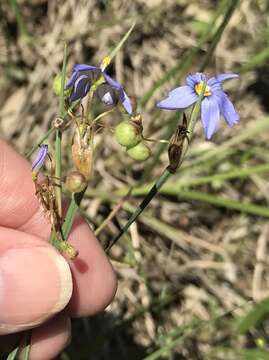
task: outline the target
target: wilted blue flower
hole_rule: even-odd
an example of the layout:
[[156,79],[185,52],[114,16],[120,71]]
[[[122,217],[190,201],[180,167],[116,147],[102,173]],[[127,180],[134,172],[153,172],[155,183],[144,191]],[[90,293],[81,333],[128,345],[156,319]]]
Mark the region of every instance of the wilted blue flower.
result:
[[101,73],[101,69],[97,67],[89,65],[83,64],[76,64],[73,69],[72,75],[70,79],[66,84],[66,88],[71,88],[71,91],[70,100],[73,101],[80,99],[86,96],[93,82],[97,80]]
[[238,77],[238,74],[222,74],[212,77],[208,81],[204,73],[195,73],[197,74],[187,76],[186,81],[187,85],[185,86],[179,87],[169,92],[168,97],[158,102],[156,106],[162,109],[174,110],[186,108],[196,102],[198,99],[203,87],[204,81],[208,82],[207,83],[203,99],[201,105],[201,117],[202,123],[206,137],[210,139],[217,130],[220,116],[221,113],[229,126],[233,126],[238,121],[240,117],[227,95],[222,88],[222,81],[229,79]]
[[71,88],[70,100],[74,101],[78,99],[81,99],[86,96],[89,91],[91,86],[100,76],[102,74],[104,78],[105,83],[98,86],[97,90],[97,94],[100,99],[104,104],[109,105],[115,105],[119,101],[121,102],[126,111],[130,114],[132,113],[132,107],[131,102],[129,98],[125,92],[121,84],[114,80],[100,68],[94,66],[83,64],[78,64],[74,66],[72,75],[65,88]]
[[106,104],[107,105],[113,105],[120,101],[127,112],[130,114],[132,113],[132,105],[130,100],[128,96],[120,83],[113,79],[107,74],[104,71],[103,75],[106,82],[105,84],[100,85],[100,86],[97,90],[97,94],[102,102]]
[[48,154],[48,145],[46,144],[42,144],[32,164],[32,175],[34,179],[38,173],[43,165]]

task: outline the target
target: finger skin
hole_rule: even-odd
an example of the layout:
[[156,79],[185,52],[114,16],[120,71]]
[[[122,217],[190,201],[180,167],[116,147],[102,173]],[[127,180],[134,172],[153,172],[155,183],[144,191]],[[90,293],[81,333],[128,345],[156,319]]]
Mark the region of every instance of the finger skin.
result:
[[[115,295],[117,282],[115,274],[106,256],[97,240],[87,224],[83,221],[79,220],[73,229],[68,240],[78,249],[79,253],[78,257],[73,261],[69,261],[72,272],[74,291],[69,307],[70,315],[75,316],[89,315],[102,310],[106,307]],[[31,167],[29,163],[4,142],[0,140],[0,197],[2,200],[0,208],[0,225],[16,228],[21,231],[41,237],[46,241],[50,233],[50,225],[45,217],[35,194],[35,189],[31,175]]]
[[52,246],[35,236],[12,229],[0,227],[0,335],[17,332],[37,326],[46,321],[64,308],[68,303],[71,297],[73,284],[70,269],[66,261]]
[[73,295],[68,306],[71,317],[85,316],[94,314],[103,310],[112,300],[115,295],[117,287],[117,281],[115,273],[102,248],[98,242],[87,224],[80,219],[76,223],[74,227],[69,241],[79,252],[79,254],[75,260],[69,262],[72,271],[73,279]]
[[71,322],[69,317],[62,313],[60,313],[54,318],[37,328],[32,331],[31,341],[30,360],[50,360],[55,358],[69,343],[71,339]]
[[28,221],[39,208],[39,204],[34,195],[35,193],[33,183],[31,180],[31,168],[27,161],[25,160],[4,142],[0,139],[0,196],[1,200],[0,213],[0,225],[14,228],[16,229]]
[[[63,312],[36,328],[32,330],[31,337],[30,360],[48,360],[53,359],[62,352],[65,347],[70,343],[71,339],[71,322],[69,317]],[[0,350],[4,351],[5,353],[9,353],[13,351],[15,347],[19,346],[23,335],[23,333],[14,333],[14,334],[2,336],[0,338]]]

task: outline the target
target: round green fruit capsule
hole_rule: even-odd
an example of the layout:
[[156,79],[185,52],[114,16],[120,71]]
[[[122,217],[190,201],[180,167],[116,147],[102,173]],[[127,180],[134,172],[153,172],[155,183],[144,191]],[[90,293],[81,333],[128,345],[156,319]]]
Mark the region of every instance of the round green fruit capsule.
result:
[[[54,77],[52,87],[53,87],[53,91],[56,96],[60,96],[61,92],[61,88],[62,74],[60,73],[58,74]],[[65,89],[67,90],[63,90],[66,96],[69,91],[69,89]],[[66,83],[68,80],[69,79],[66,79]]]
[[59,96],[61,91],[61,81],[62,77],[61,74],[57,74],[53,80],[53,91],[56,96]]
[[151,150],[150,149],[145,143],[141,142],[135,146],[127,149],[127,153],[133,160],[140,161],[145,161],[149,158],[151,154]]
[[66,189],[72,193],[76,193],[81,192],[87,187],[87,181],[84,175],[77,171],[72,171],[66,176],[65,183]]
[[115,131],[116,140],[120,145],[128,147],[132,147],[138,144],[141,139],[141,130],[139,126],[139,125],[133,123],[133,122],[126,120],[128,121],[123,121],[116,126]]

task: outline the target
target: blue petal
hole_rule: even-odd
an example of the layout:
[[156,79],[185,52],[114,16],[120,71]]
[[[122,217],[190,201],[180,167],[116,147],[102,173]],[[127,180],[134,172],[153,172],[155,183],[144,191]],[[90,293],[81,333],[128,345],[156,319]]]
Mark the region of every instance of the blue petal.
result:
[[88,81],[88,79],[89,79],[87,75],[82,75],[78,77],[74,84],[74,92],[77,92],[79,86],[81,88],[86,86],[83,84],[87,84],[85,82],[85,80]]
[[103,71],[103,75],[107,83],[118,90],[122,89],[122,85],[118,82],[110,77],[109,75],[104,72]]
[[114,103],[113,99],[110,93],[111,92],[106,92],[103,96],[101,100],[101,101],[107,105],[113,105]]
[[130,114],[132,114],[132,105],[130,100],[128,96],[124,90],[121,84],[115,80],[110,77],[107,73],[103,72],[103,75],[107,83],[114,88],[119,91],[120,99],[125,110]]
[[169,96],[167,98],[160,101],[155,105],[161,109],[165,109],[172,110],[185,108],[193,104],[198,98],[199,97],[197,93],[189,86],[182,86],[184,87],[179,87],[169,92]]
[[48,153],[48,145],[46,144],[42,144],[40,147],[39,151],[37,155],[32,164],[32,170],[38,172],[43,165],[45,161],[45,159]]
[[226,74],[220,74],[216,76],[217,80],[221,82],[226,80],[234,78],[238,78],[239,76],[238,74],[228,73]]
[[200,73],[196,72],[198,73],[188,75],[186,78],[186,82],[190,87],[194,88],[196,84],[200,83],[202,81],[206,80],[206,76],[202,73]]
[[130,114],[132,114],[132,104],[129,97],[128,96],[125,92],[126,91],[122,90],[123,91],[122,104],[126,111]]
[[239,75],[237,74],[228,73],[226,74],[220,74],[216,76],[212,77],[208,80],[208,85],[212,86],[217,83],[221,83],[223,81],[230,79],[239,77]]
[[91,83],[90,82],[89,77],[86,75],[82,75],[78,77],[74,84],[74,87],[70,96],[70,100],[73,101],[74,101],[80,98],[80,99],[86,96],[90,88]]
[[75,82],[80,75],[80,72],[87,71],[92,71],[100,69],[94,66],[83,64],[77,64],[75,65],[74,65],[71,77],[67,83],[65,89],[67,89],[73,86]]
[[218,98],[219,103],[220,107],[220,110],[225,120],[228,124],[229,126],[233,126],[234,125],[239,121],[240,117],[238,113],[236,111],[232,103],[229,99],[227,95],[223,92],[221,98],[219,95]]
[[79,75],[77,72],[73,72],[70,79],[68,81],[65,88],[66,89],[73,86],[75,81]]
[[73,70],[74,72],[83,71],[94,70],[98,69],[97,67],[85,64],[77,64],[75,65],[74,66]]
[[201,118],[205,134],[207,139],[210,139],[215,132],[217,131],[219,122],[220,115],[220,111],[219,106],[217,99],[213,96],[209,96],[211,97],[205,97],[202,102],[201,107]]

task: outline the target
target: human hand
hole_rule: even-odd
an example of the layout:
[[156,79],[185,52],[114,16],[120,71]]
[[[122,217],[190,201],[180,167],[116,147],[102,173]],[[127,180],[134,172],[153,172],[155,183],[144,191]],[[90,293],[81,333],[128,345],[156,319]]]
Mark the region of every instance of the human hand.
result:
[[[20,332],[26,329],[32,328],[30,360],[48,360],[54,358],[68,343],[71,335],[70,318],[91,315],[103,310],[111,301],[116,291],[116,278],[112,268],[100,245],[87,224],[81,218],[76,222],[69,238],[70,243],[80,252],[75,260],[65,260],[47,241],[50,234],[50,226],[43,213],[35,194],[35,189],[32,181],[30,164],[4,142],[0,140],[0,269],[0,335],[5,335]],[[13,339],[13,335],[0,336],[3,344],[9,342]]]

